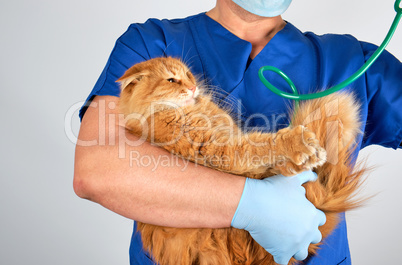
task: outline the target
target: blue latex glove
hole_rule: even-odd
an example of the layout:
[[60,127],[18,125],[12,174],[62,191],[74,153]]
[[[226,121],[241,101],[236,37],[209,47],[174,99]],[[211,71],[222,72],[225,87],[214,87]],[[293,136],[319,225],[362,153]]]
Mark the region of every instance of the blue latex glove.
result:
[[286,177],[279,175],[261,180],[251,179],[247,178],[241,199],[231,224],[235,228],[247,230],[256,242],[266,249],[266,251],[273,255],[275,262],[279,264],[287,264],[292,256],[298,260],[304,260],[308,255],[308,247],[310,243],[320,243],[322,236],[318,228],[326,222],[325,214],[321,211],[315,208],[313,204],[306,199],[305,194],[305,189],[301,185],[306,182],[317,180],[317,175],[311,171],[307,171],[292,177]]

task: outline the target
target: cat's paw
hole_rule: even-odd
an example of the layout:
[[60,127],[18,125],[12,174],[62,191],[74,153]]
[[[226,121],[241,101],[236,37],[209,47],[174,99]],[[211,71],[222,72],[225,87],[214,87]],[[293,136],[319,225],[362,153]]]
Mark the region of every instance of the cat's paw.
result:
[[283,129],[277,132],[274,142],[275,142],[275,149],[277,157],[277,163],[275,164],[275,168],[280,173],[286,176],[294,175],[303,171],[312,169],[325,163],[326,159],[326,151],[320,146],[315,134],[307,129],[303,126],[300,125],[295,127]]

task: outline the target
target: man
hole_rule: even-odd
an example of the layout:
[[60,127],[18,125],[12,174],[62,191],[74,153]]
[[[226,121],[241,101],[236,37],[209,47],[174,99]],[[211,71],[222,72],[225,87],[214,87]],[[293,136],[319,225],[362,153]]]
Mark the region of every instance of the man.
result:
[[[250,126],[267,126],[261,115],[270,119],[270,129],[275,130],[285,126],[287,101],[267,91],[258,79],[256,72],[262,65],[273,65],[285,71],[303,94],[313,89],[329,87],[341,82],[359,68],[375,49],[373,45],[359,42],[350,36],[327,35],[320,37],[310,33],[303,34],[280,17],[291,1],[279,1],[272,7],[269,0],[265,1],[266,6],[256,6],[259,1],[217,0],[215,8],[205,14],[201,14],[184,19],[168,21],[150,20],[143,24],[134,24],[119,38],[108,62],[94,89],[88,98],[88,104],[81,111],[82,123],[76,153],[74,188],[79,196],[94,201],[119,214],[142,222],[171,227],[206,227],[217,228],[233,226],[237,228],[247,228],[256,241],[270,252],[278,263],[285,264],[293,256],[301,261],[307,257],[307,245],[321,240],[317,228],[325,222],[321,212],[312,207],[303,194],[297,195],[295,200],[277,199],[284,202],[283,211],[272,213],[263,210],[273,201],[272,194],[267,194],[265,181],[248,181],[244,178],[227,174],[178,160],[170,162],[170,167],[153,167],[130,162],[130,155],[161,157],[167,155],[164,151],[147,143],[126,146],[118,143],[136,143],[138,139],[126,133],[119,124],[117,105],[119,88],[115,81],[132,65],[144,60],[165,55],[182,58],[191,68],[194,73],[203,76],[211,85],[224,90],[242,103],[241,115],[248,117],[257,114],[250,122]],[[401,63],[386,52],[366,75],[355,82],[352,89],[362,105],[363,130],[366,136],[359,140],[359,147],[375,144],[396,148],[402,140],[402,98],[400,88],[394,84],[401,84],[402,70]],[[325,242],[318,255],[307,260],[305,264],[351,264],[344,220]],[[139,235],[134,233],[130,250],[131,264],[154,264],[142,249]],[[273,233],[271,222],[263,222],[272,218],[295,221]],[[315,180],[313,175],[305,173],[291,179],[299,186],[306,181]],[[297,216],[287,209],[299,204],[305,211]],[[253,213],[248,213],[249,204],[258,202]],[[272,82],[286,88],[277,77],[272,77]],[[284,234],[288,234],[286,240],[277,240]],[[294,247],[289,242],[302,242]],[[97,144],[85,144],[94,140]],[[253,224],[252,218],[260,221]],[[251,189],[259,191],[250,194]],[[296,194],[289,185],[288,189]]]

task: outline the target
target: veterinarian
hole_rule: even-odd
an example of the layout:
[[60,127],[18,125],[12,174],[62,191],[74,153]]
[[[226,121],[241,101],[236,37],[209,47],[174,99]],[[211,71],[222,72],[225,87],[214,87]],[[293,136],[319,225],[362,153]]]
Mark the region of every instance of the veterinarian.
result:
[[[329,87],[346,79],[364,63],[376,49],[374,45],[356,40],[351,36],[329,35],[319,36],[312,33],[302,33],[292,24],[284,21],[280,16],[290,5],[291,0],[270,1],[244,0],[217,0],[216,5],[211,11],[183,19],[171,20],[150,20],[143,24],[134,24],[118,39],[105,68],[80,113],[82,121],[76,152],[74,188],[78,196],[91,200],[127,218],[157,225],[182,228],[189,227],[211,228],[234,227],[248,230],[256,241],[271,253],[278,264],[286,264],[292,256],[306,264],[351,264],[344,215],[340,224],[331,236],[327,238],[316,256],[307,258],[307,246],[322,240],[318,227],[325,222],[325,216],[306,200],[301,184],[316,178],[311,171],[289,178],[278,176],[270,180],[252,180],[216,171],[172,158],[169,165],[156,167],[129,162],[131,152],[145,156],[159,157],[168,155],[165,151],[147,143],[138,144],[139,140],[120,127],[117,107],[119,88],[115,81],[133,64],[155,57],[166,56],[179,57],[190,66],[193,72],[206,80],[208,85],[222,89],[232,98],[240,100],[242,108],[238,110],[242,117],[254,117],[246,120],[247,126],[261,126],[276,130],[286,126],[288,118],[285,113],[290,102],[269,92],[257,77],[258,68],[265,65],[272,65],[281,69],[289,75],[302,94],[310,92],[314,89]],[[359,138],[357,150],[372,144],[378,144],[386,147],[399,148],[402,137],[402,64],[390,54],[385,52],[363,77],[357,80],[351,87],[362,107],[361,115],[363,122],[364,137]],[[142,247],[140,236],[135,234],[135,224],[129,253],[131,264],[154,264]],[[287,86],[277,77],[273,75],[270,81],[286,91]]]

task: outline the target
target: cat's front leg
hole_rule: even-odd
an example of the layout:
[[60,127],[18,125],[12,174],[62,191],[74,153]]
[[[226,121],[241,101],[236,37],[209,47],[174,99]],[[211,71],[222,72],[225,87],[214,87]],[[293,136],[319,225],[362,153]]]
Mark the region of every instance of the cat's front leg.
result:
[[303,171],[312,169],[325,163],[326,159],[326,151],[320,146],[315,134],[302,125],[285,128],[278,131],[273,138],[273,148],[275,151],[276,157],[275,155],[276,160],[273,167],[272,172],[288,176],[294,175]]

